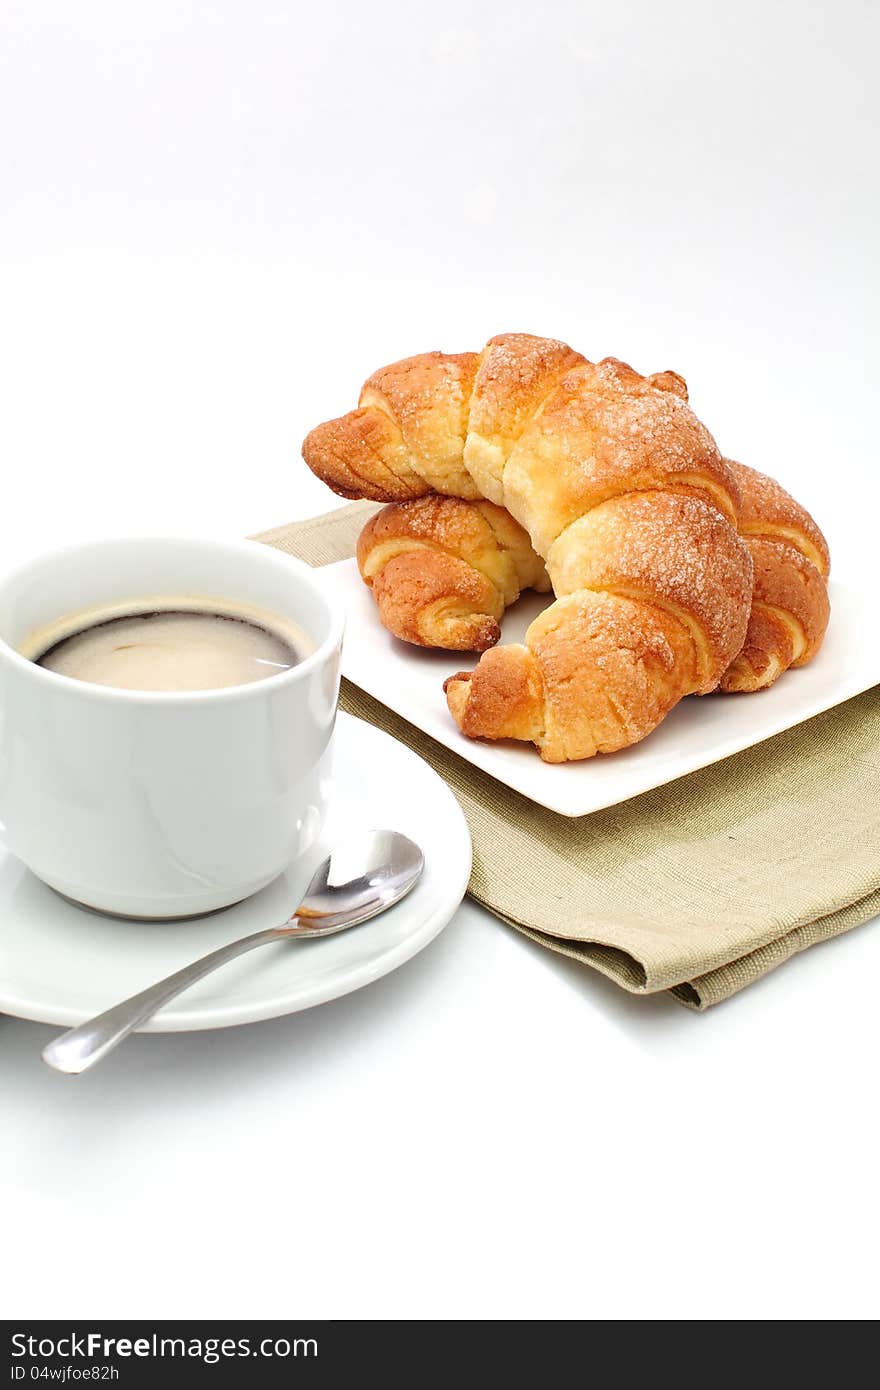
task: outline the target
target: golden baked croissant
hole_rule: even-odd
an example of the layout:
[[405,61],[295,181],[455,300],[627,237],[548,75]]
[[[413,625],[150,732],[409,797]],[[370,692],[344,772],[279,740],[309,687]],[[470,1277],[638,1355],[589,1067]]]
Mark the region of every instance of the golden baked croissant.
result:
[[736,532],[739,508],[738,485],[708,432],[687,407],[684,381],[671,372],[645,378],[614,358],[592,365],[563,344],[526,335],[501,335],[480,354],[429,354],[387,367],[368,380],[357,411],[312,430],[302,449],[311,469],[341,494],[400,502],[434,491],[465,499],[483,496],[511,511],[545,561],[557,599],[529,628],[524,644],[486,651],[475,671],[446,682],[448,708],[468,735],[533,741],[547,761],[579,759],[626,746],[646,736],[684,694],[713,689],[744,643],[752,586],[752,558]]
[[[389,505],[367,523],[358,542],[358,560],[364,580],[372,586],[384,624],[398,637],[423,645],[482,652],[498,641],[500,610],[516,600],[524,587],[549,588],[544,567],[524,532],[503,510],[485,502],[472,503],[434,495],[413,502]],[[829,570],[828,545],[812,517],[774,480],[729,459],[743,499],[739,529],[754,559],[755,579],[749,623],[743,647],[721,679],[719,689],[740,694],[768,687],[789,667],[805,665],[818,651],[828,622],[829,607],[825,581]],[[474,510],[492,518],[493,530],[474,525]],[[509,559],[495,555],[496,546],[510,551]],[[497,581],[503,563],[503,582]]]

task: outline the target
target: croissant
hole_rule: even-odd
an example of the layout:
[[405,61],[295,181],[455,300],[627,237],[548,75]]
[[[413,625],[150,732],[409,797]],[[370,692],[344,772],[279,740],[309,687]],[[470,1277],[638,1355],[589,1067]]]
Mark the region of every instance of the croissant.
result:
[[529,627],[524,644],[487,650],[474,672],[456,675],[446,682],[447,702],[455,720],[467,735],[532,741],[546,761],[576,760],[627,746],[646,736],[685,694],[713,689],[744,643],[752,589],[752,558],[736,531],[740,504],[738,485],[710,434],[687,407],[685,382],[673,372],[644,377],[614,358],[592,365],[561,342],[511,333],[492,340],[481,354],[426,354],[383,369],[367,381],[357,410],[313,430],[302,447],[308,466],[340,494],[400,502],[437,492],[465,500],[483,497],[508,509],[544,560],[557,600]]
[[[366,523],[358,544],[358,560],[364,581],[372,586],[383,622],[396,636],[422,645],[483,652],[498,641],[500,613],[528,586],[544,592],[549,585],[544,567],[524,532],[502,509],[485,502],[472,503],[436,496],[388,506]],[[768,687],[789,667],[805,665],[819,650],[829,619],[829,605],[825,583],[829,570],[828,545],[813,518],[775,481],[735,461],[726,460],[738,482],[742,503],[738,529],[753,557],[755,579],[748,627],[743,648],[722,676],[719,688],[727,692],[749,692]],[[473,520],[476,512],[492,519],[492,534]]]

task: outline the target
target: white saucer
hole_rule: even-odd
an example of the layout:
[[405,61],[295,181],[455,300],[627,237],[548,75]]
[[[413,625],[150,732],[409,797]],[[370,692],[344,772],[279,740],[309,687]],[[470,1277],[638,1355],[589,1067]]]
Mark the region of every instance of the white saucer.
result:
[[144,1027],[149,1032],[189,1031],[242,1024],[302,1010],[348,993],[392,971],[424,948],[449,921],[465,893],[471,866],[470,837],[462,811],[448,787],[424,761],[389,736],[352,717],[340,714],[334,739],[334,800],[320,847],[255,897],[215,915],[171,923],[147,923],[106,917],[64,901],[0,847],[0,1013],[64,1026],[79,1023],[220,945],[262,928],[280,923],[294,910],[316,864],[347,828],[385,827],[403,830],[423,848],[426,863],[422,879],[401,903],[374,920],[328,939],[267,946],[224,967],[173,1001]]

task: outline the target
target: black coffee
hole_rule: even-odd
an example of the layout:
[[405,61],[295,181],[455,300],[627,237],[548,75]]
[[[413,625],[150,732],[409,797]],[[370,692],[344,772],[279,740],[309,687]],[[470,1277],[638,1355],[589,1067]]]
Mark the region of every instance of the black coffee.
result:
[[73,679],[116,688],[150,691],[196,691],[247,684],[263,680],[296,666],[306,653],[304,643],[297,641],[293,624],[265,625],[237,614],[173,609],[123,615],[98,621],[56,642],[37,658],[38,665]]

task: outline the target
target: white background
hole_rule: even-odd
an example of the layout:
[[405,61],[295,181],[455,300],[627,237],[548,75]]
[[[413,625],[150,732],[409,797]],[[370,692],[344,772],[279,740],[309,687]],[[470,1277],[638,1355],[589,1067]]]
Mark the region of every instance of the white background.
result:
[[[664,4],[581,0],[286,4],[255,0],[5,0],[0,17],[0,467],[2,564],[67,539],[140,530],[238,536],[333,504],[297,457],[309,426],[354,405],[361,380],[378,364],[418,350],[478,348],[491,333],[517,328],[563,337],[592,357],[615,353],[646,372],[673,366],[687,375],[694,405],[728,453],[776,474],[817,514],[830,538],[838,576],[874,583],[877,451],[878,18],[869,0]],[[214,1035],[136,1038],[91,1076],[74,1081],[47,1072],[38,1056],[50,1029],[0,1018],[1,1305],[6,1316],[562,1316],[628,1318],[865,1317],[876,1313],[877,987],[880,935],[875,923],[803,957],[702,1018],[662,998],[641,1000],[535,947],[468,905],[433,947],[394,977],[313,1013]]]

